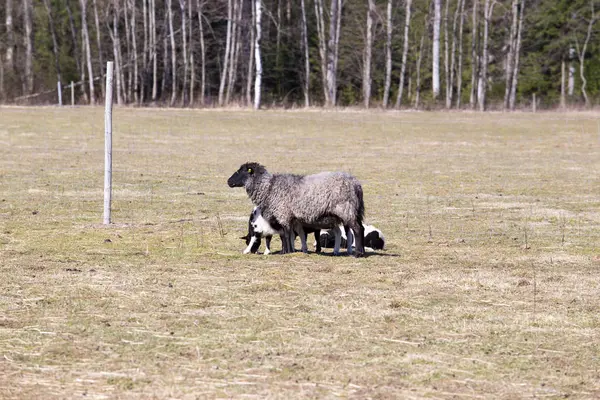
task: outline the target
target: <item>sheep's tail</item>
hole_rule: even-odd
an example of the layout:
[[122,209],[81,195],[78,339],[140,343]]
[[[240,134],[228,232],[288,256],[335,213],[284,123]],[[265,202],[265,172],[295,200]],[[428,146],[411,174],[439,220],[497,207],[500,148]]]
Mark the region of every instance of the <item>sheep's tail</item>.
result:
[[364,218],[365,209],[363,197],[363,192],[362,187],[359,183],[354,186],[354,188],[355,194],[358,201],[357,213],[357,217],[358,223],[362,225]]

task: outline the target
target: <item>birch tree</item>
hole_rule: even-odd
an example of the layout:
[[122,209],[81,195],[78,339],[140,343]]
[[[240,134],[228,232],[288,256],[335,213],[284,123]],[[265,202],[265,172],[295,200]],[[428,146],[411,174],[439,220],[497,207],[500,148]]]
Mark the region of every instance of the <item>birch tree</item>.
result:
[[171,95],[170,104],[172,107],[175,103],[177,96],[177,61],[176,57],[175,36],[173,22],[172,4],[172,0],[166,0],[167,11],[169,28],[169,34],[171,53]]
[[[401,69],[399,81],[398,92],[396,102],[396,108],[400,108],[402,100],[405,76],[409,43],[409,32],[411,17],[411,6],[412,0],[405,0],[405,14],[404,37],[404,41],[403,48]],[[421,42],[424,40],[422,38]],[[420,47],[422,48],[422,44]]]
[[392,63],[392,35],[393,31],[392,18],[392,0],[387,0],[386,17],[386,33],[385,56],[385,79],[383,101],[383,107],[387,108],[389,102],[389,98],[391,85]]
[[481,111],[485,111],[486,104],[487,84],[488,76],[487,78],[487,73],[489,61],[488,47],[489,33],[489,22],[494,9],[495,0],[484,0],[484,22],[483,41],[481,61],[481,66],[478,84],[478,95],[477,99],[480,112]]
[[221,75],[218,98],[218,102],[219,106],[223,106],[224,102],[224,97],[226,86],[226,82],[229,76],[229,72],[230,52],[234,50],[231,50],[233,38],[232,40],[233,10],[233,0],[228,0],[227,15],[227,27],[226,42],[224,59]]
[[324,93],[325,104],[327,105],[331,104],[330,93],[328,89],[327,70],[327,52],[324,22],[324,18],[323,5],[322,0],[314,0],[315,7],[315,11],[317,26],[318,40],[319,54],[321,63],[320,65],[322,80],[322,85]]
[[12,12],[13,10],[13,0],[6,0],[5,20],[6,36],[6,45],[5,62],[6,68],[9,74],[14,74],[14,48],[15,44],[13,22]]
[[444,66],[445,88],[446,108],[450,108],[451,102],[451,89],[450,76],[449,53],[448,25],[449,5],[451,0],[446,0],[445,4],[444,17]]
[[156,23],[156,11],[155,0],[150,0],[150,4],[149,8],[150,12],[149,18],[150,34],[150,43],[152,63],[152,101],[156,101],[157,97],[158,85],[158,54],[157,50]]
[[261,40],[261,16],[262,18],[261,0],[254,0],[255,14],[255,22],[256,20],[255,29],[255,44],[254,48],[255,52],[255,59],[256,71],[255,75],[254,96],[254,109],[257,110],[260,108],[261,96],[262,71],[261,50],[260,44]]
[[371,90],[371,66],[372,58],[373,36],[373,16],[375,12],[375,5],[374,0],[368,0],[368,7],[366,23],[366,30],[365,47],[363,59],[363,100],[365,108],[369,108],[370,104]]
[[590,4],[591,14],[588,25],[587,30],[586,36],[582,47],[580,48],[578,39],[576,41],[576,45],[579,61],[579,67],[580,77],[582,82],[581,87],[581,91],[585,101],[585,105],[588,109],[590,105],[589,98],[586,91],[587,80],[585,76],[585,56],[588,44],[592,34],[593,25],[594,25],[596,18],[594,6],[594,0],[590,0]]
[[439,70],[440,52],[440,36],[441,14],[441,0],[433,0],[434,6],[433,36],[432,49],[432,86],[433,98],[435,101],[438,97],[440,92],[440,74]]
[[525,0],[521,0],[520,5],[519,20],[517,30],[517,36],[516,40],[514,58],[512,72],[513,76],[512,77],[511,88],[510,92],[509,105],[510,110],[514,110],[516,103],[516,97],[518,78],[519,70],[519,66],[522,36],[523,26],[523,18],[525,6]]
[[127,0],[131,8],[131,35],[133,71],[133,93],[134,99],[133,99],[137,104],[140,100],[139,95],[139,72],[138,59],[137,42],[136,9],[134,0]]
[[477,99],[476,95],[477,93],[477,78],[479,66],[479,61],[477,49],[478,37],[478,6],[479,0],[473,0],[472,13],[472,21],[471,30],[472,34],[471,47],[471,77],[470,106],[472,109],[476,107],[475,106]]
[[82,29],[82,37],[83,45],[86,57],[89,82],[90,104],[95,104],[94,76],[93,71],[91,53],[90,45],[87,22],[87,0],[80,0],[81,11]]
[[310,65],[309,46],[308,42],[307,21],[306,11],[305,4],[305,0],[301,0],[302,27],[302,41],[304,53],[304,81],[303,87],[304,101],[305,107],[310,107]]
[[31,19],[32,5],[31,0],[23,0],[23,20],[25,28],[24,42],[25,48],[25,92],[29,94],[33,92],[33,85],[34,81],[33,76],[33,58],[32,17]]
[[59,58],[58,45],[55,28],[54,21],[51,8],[48,0],[43,0],[46,11],[48,18],[49,26],[52,39],[53,51],[54,58],[55,62],[55,66],[57,77],[58,82],[62,82],[61,72]]
[[329,37],[327,52],[327,88],[329,95],[329,102],[328,106],[335,107],[337,103],[337,68],[338,60],[339,40],[340,26],[341,22],[342,0],[331,0],[330,16]]
[[[94,20],[95,26],[96,38],[98,53],[98,57],[100,64],[100,72],[101,80],[100,84],[101,92],[103,98],[105,93],[104,70],[105,66],[104,59],[102,43],[100,27],[98,13],[97,4],[96,0],[93,0]],[[144,5],[145,3],[146,0],[144,0]]]
[[[69,5],[69,2],[65,2],[65,6],[68,15],[70,28],[70,33],[72,45],[77,73],[80,77],[81,83],[85,82],[85,70],[82,66],[80,52],[80,48],[79,43],[77,39],[77,31],[74,20],[73,14]],[[85,85],[81,84],[80,87],[83,100],[86,104],[88,101],[87,93],[85,89]]]
[[197,14],[199,26],[199,36],[201,56],[201,78],[200,97],[200,101],[201,105],[204,105],[205,94],[206,90],[206,53],[204,37],[203,19],[203,7],[204,3],[199,0],[196,0],[197,10]]
[[186,13],[187,12],[186,5],[187,7],[186,0],[179,0],[180,9],[181,15],[181,25],[182,47],[183,62],[184,66],[183,80],[183,84],[181,100],[181,105],[186,107],[187,103],[188,90],[187,92],[189,67],[188,62],[187,30]]
[[460,7],[460,19],[459,28],[458,51],[457,75],[456,104],[456,108],[459,109],[461,105],[462,85],[462,77],[463,55],[463,36],[464,14],[465,4],[466,0],[459,0],[461,4]]

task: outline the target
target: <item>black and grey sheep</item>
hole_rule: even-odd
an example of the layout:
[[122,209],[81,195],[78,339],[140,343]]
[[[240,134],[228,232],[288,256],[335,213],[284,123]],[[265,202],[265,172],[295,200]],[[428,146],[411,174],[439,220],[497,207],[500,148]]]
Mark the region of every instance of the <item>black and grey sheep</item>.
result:
[[[355,256],[359,257],[364,256],[364,228],[362,224],[364,216],[364,204],[362,187],[356,178],[344,172],[324,172],[312,175],[270,174],[263,165],[253,162],[242,165],[228,180],[229,187],[244,187],[252,202],[262,210],[263,217],[276,229],[279,225],[283,231],[283,253],[291,253],[291,240],[293,227],[297,224],[314,228],[331,228],[340,224],[347,228],[347,235],[351,235],[350,229],[356,232],[356,241]],[[352,247],[348,246],[350,253]]]

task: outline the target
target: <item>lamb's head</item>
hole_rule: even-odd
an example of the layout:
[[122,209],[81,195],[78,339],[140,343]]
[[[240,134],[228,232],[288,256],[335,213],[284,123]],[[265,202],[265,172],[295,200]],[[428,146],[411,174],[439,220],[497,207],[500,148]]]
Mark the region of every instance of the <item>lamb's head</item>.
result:
[[249,162],[244,164],[229,178],[227,182],[230,187],[247,187],[253,183],[257,179],[261,177],[265,174],[267,174],[266,168],[260,164],[255,162]]

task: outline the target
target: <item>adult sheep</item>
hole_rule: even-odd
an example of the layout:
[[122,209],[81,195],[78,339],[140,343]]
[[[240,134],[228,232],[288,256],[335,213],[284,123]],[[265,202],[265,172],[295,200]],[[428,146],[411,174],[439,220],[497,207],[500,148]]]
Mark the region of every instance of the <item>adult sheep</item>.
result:
[[280,225],[283,231],[282,253],[292,252],[290,245],[293,227],[298,224],[315,228],[331,228],[337,224],[342,224],[350,235],[352,229],[356,234],[355,257],[364,256],[364,228],[362,224],[364,216],[364,204],[362,187],[356,178],[344,172],[324,172],[312,175],[278,174],[271,174],[260,163],[250,162],[242,165],[228,180],[229,187],[244,187],[254,205],[260,207],[264,218],[277,229]]

